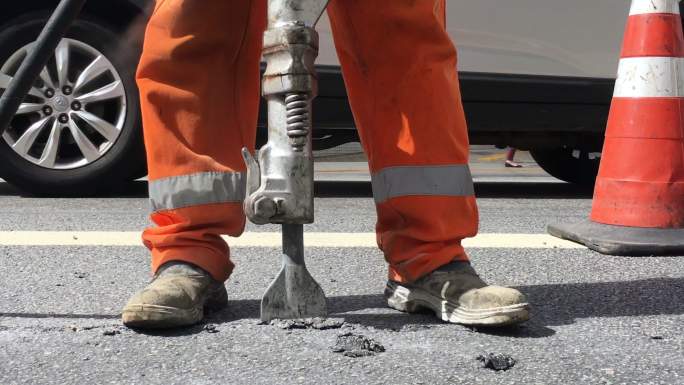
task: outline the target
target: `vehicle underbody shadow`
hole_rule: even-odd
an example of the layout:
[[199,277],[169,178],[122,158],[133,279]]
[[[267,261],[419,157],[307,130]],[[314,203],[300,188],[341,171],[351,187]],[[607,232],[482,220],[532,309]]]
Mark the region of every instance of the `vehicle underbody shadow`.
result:
[[[475,190],[477,198],[505,198],[548,199],[588,199],[593,197],[593,188],[589,187],[565,183],[541,182],[526,182],[522,179],[521,182],[475,182]],[[370,182],[356,181],[321,181],[315,183],[315,196],[321,198],[369,198],[373,196]]]
[[23,191],[7,182],[0,182],[0,197],[15,196],[25,198],[43,198],[47,199],[56,198],[77,198],[81,199],[86,198],[148,198],[148,186],[147,181],[137,180],[119,184],[115,186],[99,187],[91,191],[85,192],[74,191],[68,194],[62,193],[55,193],[48,191],[42,192],[39,194]]
[[480,183],[475,183],[476,198],[504,198],[547,199],[577,199],[581,198],[588,199],[593,197],[593,187],[582,186],[568,183],[535,183],[523,182],[519,183],[509,182],[484,182]]

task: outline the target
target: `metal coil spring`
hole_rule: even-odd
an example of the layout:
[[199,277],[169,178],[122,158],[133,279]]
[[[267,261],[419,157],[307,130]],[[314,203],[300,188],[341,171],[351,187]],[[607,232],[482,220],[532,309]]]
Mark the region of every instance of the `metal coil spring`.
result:
[[285,102],[287,121],[287,133],[291,140],[291,144],[295,150],[300,151],[305,146],[310,129],[309,104],[308,95],[304,94],[288,94],[285,98]]

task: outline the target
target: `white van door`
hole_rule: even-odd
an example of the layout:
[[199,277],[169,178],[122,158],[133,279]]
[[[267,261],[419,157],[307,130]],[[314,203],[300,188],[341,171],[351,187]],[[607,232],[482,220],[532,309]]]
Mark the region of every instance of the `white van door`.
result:
[[[474,1],[458,0],[447,0],[447,20],[448,30],[459,50],[459,70],[471,72],[491,72],[495,73],[615,78],[623,32],[631,1],[625,0],[481,0]],[[318,28],[321,36],[321,51],[318,64],[339,65],[334,49],[328,18],[324,16]]]

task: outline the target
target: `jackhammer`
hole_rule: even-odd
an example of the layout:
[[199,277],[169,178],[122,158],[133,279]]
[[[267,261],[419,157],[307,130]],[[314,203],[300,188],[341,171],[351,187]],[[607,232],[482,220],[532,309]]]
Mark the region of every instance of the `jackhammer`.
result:
[[242,149],[247,169],[247,197],[244,203],[244,210],[248,218],[256,224],[276,223],[282,225],[283,254],[281,271],[264,294],[261,305],[261,320],[314,317],[327,315],[327,304],[323,291],[307,270],[304,260],[303,225],[314,221],[313,196],[313,162],[311,133],[312,127],[311,102],[317,93],[317,81],[314,64],[318,51],[318,35],[314,28],[326,7],[329,0],[268,0],[268,28],[264,35],[263,55],[267,65],[263,79],[262,92],[267,101],[268,111],[268,143],[258,151],[256,160],[247,149]]
[[[267,321],[277,318],[285,319],[327,316],[327,303],[323,291],[307,270],[304,260],[303,225],[313,222],[313,171],[311,102],[317,93],[317,81],[314,65],[318,52],[318,35],[314,28],[328,4],[328,0],[268,0],[268,28],[264,35],[263,53],[267,66],[263,79],[263,95],[268,101],[268,141],[255,157],[246,149],[242,150],[247,169],[247,195],[244,205],[245,214],[255,224],[282,223],[282,267],[279,274],[266,291],[261,302],[261,320]],[[0,99],[0,135],[7,128],[25,96],[33,85],[59,43],[84,6],[86,0],[61,0],[33,47]]]

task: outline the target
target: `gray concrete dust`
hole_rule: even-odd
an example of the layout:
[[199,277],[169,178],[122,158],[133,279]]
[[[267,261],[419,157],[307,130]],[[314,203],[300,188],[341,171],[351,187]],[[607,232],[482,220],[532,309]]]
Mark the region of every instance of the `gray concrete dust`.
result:
[[269,324],[285,330],[300,329],[314,329],[318,330],[339,329],[345,325],[344,319],[335,318],[331,318],[313,317],[315,318],[295,319],[289,319],[285,320],[277,319],[272,320]]

